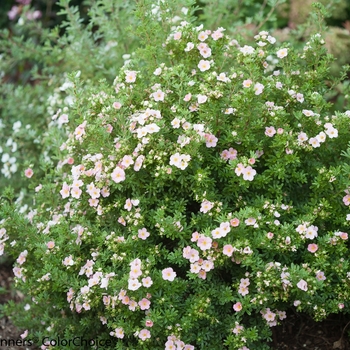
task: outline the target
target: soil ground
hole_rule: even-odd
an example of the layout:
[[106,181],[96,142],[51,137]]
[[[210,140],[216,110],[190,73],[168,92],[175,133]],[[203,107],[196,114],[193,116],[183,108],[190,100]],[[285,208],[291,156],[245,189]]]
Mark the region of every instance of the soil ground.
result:
[[[288,316],[282,325],[273,328],[273,342],[271,345],[272,349],[277,350],[331,350],[335,349],[344,350],[350,350],[349,340],[350,330],[350,315],[331,315],[325,320],[321,322],[314,322],[308,315],[293,313],[291,312],[287,313]],[[0,304],[4,304],[9,300],[19,301],[22,295],[13,288],[13,276],[11,266],[4,264],[0,264],[0,285],[6,292],[0,294]],[[0,339],[20,339],[20,335],[23,331],[14,326],[6,316],[0,317]],[[15,350],[39,350],[33,346],[28,347],[24,346],[7,346],[5,347],[0,345],[0,349]]]

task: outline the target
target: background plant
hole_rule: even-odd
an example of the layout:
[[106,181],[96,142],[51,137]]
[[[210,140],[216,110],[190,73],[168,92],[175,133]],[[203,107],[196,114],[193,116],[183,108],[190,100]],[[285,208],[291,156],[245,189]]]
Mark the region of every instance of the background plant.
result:
[[67,340],[77,335],[102,340],[113,340],[114,348],[169,349],[176,344],[181,348],[245,349],[260,346],[267,349],[272,327],[284,319],[291,307],[307,312],[319,320],[331,313],[348,312],[349,292],[343,287],[349,283],[347,232],[349,224],[348,129],[349,112],[332,114],[325,97],[329,90],[329,67],[333,58],[325,52],[323,35],[314,32],[301,51],[286,43],[279,46],[268,32],[261,32],[248,43],[242,38],[227,36],[223,28],[206,32],[206,27],[190,24],[192,12],[180,11],[181,17],[171,29],[167,4],[162,2],[156,10],[147,3],[140,3],[135,14],[139,22],[137,34],[143,45],[118,73],[94,84],[81,71],[67,75],[67,90],[72,102],[64,111],[68,117],[60,115],[63,133],[51,132],[58,144],[51,147],[58,166],[45,168],[46,176],[38,182],[35,171],[32,177],[35,203],[26,217],[16,211],[11,201],[14,194],[6,190],[2,204],[1,249],[16,259],[14,268],[17,284],[30,298],[27,307],[11,305],[18,315],[17,322],[30,330],[28,338],[63,335]]

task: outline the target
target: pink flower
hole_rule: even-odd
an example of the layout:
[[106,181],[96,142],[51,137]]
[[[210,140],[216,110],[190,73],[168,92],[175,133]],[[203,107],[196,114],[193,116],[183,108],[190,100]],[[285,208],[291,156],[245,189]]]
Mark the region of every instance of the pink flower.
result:
[[238,218],[235,218],[230,220],[230,225],[234,227],[235,227],[239,226],[240,222]]
[[114,170],[112,174],[111,175],[112,180],[117,183],[119,183],[125,180],[125,174],[124,170],[117,166]]
[[198,103],[201,104],[205,103],[207,100],[207,96],[205,95],[198,95],[197,98]]
[[20,8],[17,6],[12,6],[11,10],[7,13],[10,20],[14,20],[16,17],[20,12]]
[[181,32],[177,32],[175,33],[174,34],[174,40],[180,40],[182,35],[182,33]]
[[153,325],[153,321],[149,320],[146,320],[145,324],[147,328],[148,327],[152,327]]
[[198,240],[197,243],[198,247],[202,250],[206,250],[211,248],[212,244],[212,239],[209,237],[202,235],[201,235]]
[[241,163],[237,164],[237,165],[235,169],[235,172],[237,176],[240,176],[242,173],[244,169],[244,165]]
[[31,178],[32,177],[34,173],[32,169],[31,168],[27,168],[24,173],[27,178]]
[[74,198],[79,199],[82,193],[82,190],[78,187],[72,187],[71,190],[71,196]]
[[233,333],[237,335],[243,331],[244,327],[240,325],[236,322],[235,328],[232,330]]
[[276,131],[274,127],[272,126],[268,127],[266,127],[265,130],[265,135],[271,137],[273,137],[276,133]]
[[275,320],[276,314],[274,313],[269,309],[267,309],[263,316],[265,320],[269,322],[273,322]]
[[152,277],[145,277],[147,278],[143,278],[142,281],[142,285],[147,288],[149,288],[153,283],[152,279],[150,278]]
[[224,246],[223,249],[223,254],[229,256],[227,257],[231,257],[234,251],[234,249],[232,245],[228,244]]
[[340,235],[341,239],[346,240],[348,239],[348,234],[345,232],[340,232],[339,237]]
[[233,305],[233,309],[237,312],[241,311],[242,309],[242,304],[239,302],[238,302]]
[[172,268],[167,268],[163,270],[162,271],[162,277],[164,280],[173,281],[174,281],[174,280],[176,276],[176,272],[174,272]]
[[218,29],[211,34],[211,36],[215,41],[223,37],[225,35],[221,32],[225,30],[226,29],[220,28]]
[[281,48],[283,49],[278,50],[276,54],[277,54],[277,57],[281,59],[282,58],[286,57],[288,54],[288,49],[286,48]]
[[297,287],[302,290],[305,291],[309,290],[308,289],[308,286],[306,281],[302,279],[297,283]]
[[350,195],[348,194],[344,197],[343,198],[343,203],[347,206],[349,206],[350,204]]
[[252,80],[248,79],[246,80],[244,80],[242,84],[244,88],[249,88],[252,84],[253,83]]
[[263,92],[264,86],[260,83],[256,83],[254,86],[255,95],[259,95]]
[[138,306],[139,305],[141,310],[146,310],[150,308],[150,306],[151,302],[148,299],[144,298],[138,302]]
[[155,101],[164,101],[165,93],[158,89],[158,90],[153,93],[152,95]]
[[213,147],[215,147],[217,143],[218,140],[219,139],[214,136],[216,135],[209,134],[205,134],[204,136],[206,140],[206,145],[208,148]]
[[320,281],[325,280],[326,278],[324,274],[325,273],[321,271],[317,271],[316,274],[316,279]]
[[120,102],[114,102],[113,104],[113,108],[117,109],[117,110],[121,108],[121,106],[122,106]]
[[253,180],[255,175],[256,175],[256,170],[255,170],[250,166],[247,167],[242,170],[243,178],[245,180],[251,181]]
[[124,337],[124,332],[123,328],[119,327],[121,328],[116,328],[114,332],[114,336],[118,338],[123,339]]
[[125,72],[126,74],[125,81],[128,83],[132,83],[136,81],[136,76],[137,72],[135,71],[127,71]]
[[23,339],[26,338],[28,334],[28,330],[25,330],[24,333],[23,333],[19,336]]
[[150,234],[147,230],[146,228],[141,228],[143,229],[139,229],[138,232],[138,237],[143,240],[146,240],[150,235]]
[[204,200],[201,205],[200,212],[206,213],[213,208],[214,204],[215,203],[209,202],[211,201]]
[[238,291],[238,293],[242,295],[243,296],[244,296],[248,294],[249,294],[249,290],[248,287],[241,285],[240,284]]
[[60,193],[63,199],[69,197],[70,193],[70,186],[65,182],[64,182],[61,190]]
[[145,340],[151,338],[151,334],[149,330],[145,329],[142,329],[139,333],[138,335],[140,339],[144,341]]
[[210,61],[204,60],[200,60],[199,65],[198,63],[198,67],[202,73],[203,72],[206,71],[210,69]]
[[53,241],[49,241],[47,244],[47,248],[50,249],[54,248],[55,244]]
[[309,252],[314,253],[318,250],[318,248],[317,244],[316,244],[312,243],[314,244],[309,244],[307,249],[308,249]]
[[200,237],[198,232],[196,231],[197,232],[193,232],[192,235],[191,241],[194,242],[198,240],[199,238]]
[[[192,95],[193,94],[190,93],[186,94],[183,100],[187,102],[191,100],[192,96]],[[180,122],[179,119],[175,118],[172,123],[172,124],[174,128],[175,126],[174,127],[173,123],[176,121]]]
[[133,164],[134,164],[134,162],[131,156],[129,155],[125,155],[122,160],[121,165],[125,168],[127,168]]
[[208,37],[207,33],[204,31],[203,31],[199,33],[198,36],[198,40],[202,41],[202,42],[206,40]]

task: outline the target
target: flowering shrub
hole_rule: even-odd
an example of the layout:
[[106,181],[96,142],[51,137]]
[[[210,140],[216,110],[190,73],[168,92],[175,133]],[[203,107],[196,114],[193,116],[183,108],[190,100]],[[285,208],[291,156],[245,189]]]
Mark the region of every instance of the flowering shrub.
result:
[[113,342],[113,349],[241,349],[268,348],[272,328],[283,321],[291,308],[308,313],[319,321],[330,313],[349,312],[350,293],[344,286],[349,285],[348,238],[350,196],[348,130],[350,112],[329,114],[330,104],[325,101],[327,71],[332,58],[325,54],[321,34],[314,34],[301,52],[286,43],[278,46],[274,37],[264,30],[254,37],[256,44],[249,45],[225,34],[225,29],[209,30],[183,21],[168,34],[166,41],[154,43],[163,63],[157,62],[152,55],[135,58],[123,66],[112,85],[104,81],[88,88],[76,72],[69,76],[74,89],[74,103],[68,108],[69,120],[63,118],[71,131],[67,140],[59,146],[59,167],[51,170],[42,184],[35,182],[35,172],[29,166],[24,174],[35,186],[35,205],[25,218],[15,211],[9,200],[3,200],[0,251],[15,256],[14,272],[16,283],[29,297],[24,308],[17,308],[17,322],[30,331],[24,334],[29,340],[38,337],[42,349],[51,348],[58,336],[70,339],[77,336]]

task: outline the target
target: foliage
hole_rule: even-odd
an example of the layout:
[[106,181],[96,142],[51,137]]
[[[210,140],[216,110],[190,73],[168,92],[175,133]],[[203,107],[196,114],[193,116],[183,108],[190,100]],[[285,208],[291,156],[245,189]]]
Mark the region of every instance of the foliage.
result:
[[[136,33],[142,44],[114,76],[116,69],[111,63],[116,52],[113,47],[96,50],[77,71],[66,75],[65,90],[70,100],[56,116],[58,127],[48,131],[53,157],[42,163],[43,179],[34,166],[26,168],[25,179],[31,178],[34,201],[30,212],[23,216],[12,201],[14,194],[9,188],[3,193],[1,206],[0,251],[15,257],[14,273],[17,286],[28,296],[25,307],[12,305],[8,309],[17,323],[29,331],[22,336],[49,349],[59,342],[69,350],[78,345],[69,341],[78,336],[81,348],[88,348],[87,340],[92,339],[97,346],[118,349],[241,349],[268,348],[272,327],[282,322],[290,308],[306,312],[319,321],[331,313],[348,312],[349,290],[348,236],[350,195],[349,160],[350,156],[349,111],[330,113],[331,104],[324,98],[329,92],[329,68],[333,58],[327,54],[321,33],[313,33],[300,51],[287,42],[278,45],[272,35],[263,30],[253,38],[254,44],[226,34],[224,28],[209,30],[191,23],[195,9],[179,12],[165,1],[152,8],[149,1],[140,1],[135,12]],[[69,54],[71,62],[78,52],[92,48],[105,37],[112,41],[112,31],[101,17],[116,15],[102,0],[90,11],[93,25],[100,19],[101,23],[93,33],[81,29],[77,14],[61,0],[65,13],[74,18],[64,37],[43,45],[43,49]],[[102,66],[95,77],[89,69],[95,64]]]

